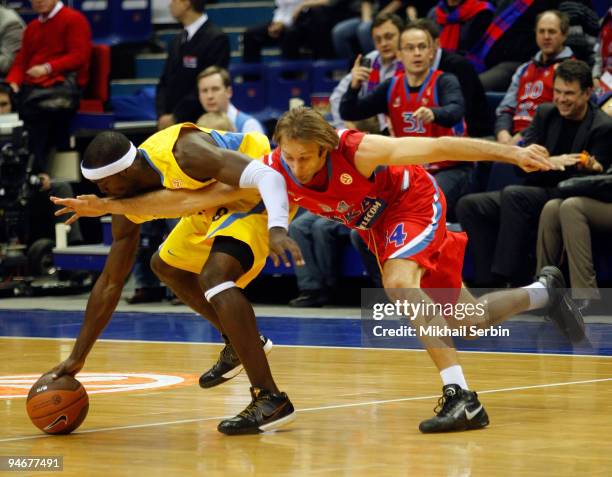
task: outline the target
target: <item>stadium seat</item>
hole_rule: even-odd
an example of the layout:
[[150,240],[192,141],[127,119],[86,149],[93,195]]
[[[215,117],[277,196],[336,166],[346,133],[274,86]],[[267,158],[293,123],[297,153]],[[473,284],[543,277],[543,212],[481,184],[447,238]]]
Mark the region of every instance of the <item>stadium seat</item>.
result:
[[95,45],[92,50],[90,66],[90,77],[80,102],[79,112],[104,112],[104,105],[108,99],[109,95],[110,57],[110,48],[106,45]]
[[311,89],[312,93],[320,94],[321,93],[331,93],[345,74],[349,65],[347,60],[320,60],[312,63],[311,74]]
[[264,67],[260,64],[231,64],[229,70],[232,80],[232,88],[233,92],[232,99],[232,103],[241,110],[249,113],[261,111],[266,107],[266,88]]
[[267,101],[269,106],[273,109],[283,111],[287,111],[290,98],[301,98],[308,106],[310,103],[311,87],[311,62],[307,61],[284,61],[271,63],[267,67]]

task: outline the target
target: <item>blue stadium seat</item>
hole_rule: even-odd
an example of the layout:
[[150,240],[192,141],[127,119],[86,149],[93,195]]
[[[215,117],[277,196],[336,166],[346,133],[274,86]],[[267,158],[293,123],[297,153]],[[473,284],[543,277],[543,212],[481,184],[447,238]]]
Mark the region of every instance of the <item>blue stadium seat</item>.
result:
[[165,64],[167,56],[164,52],[160,54],[142,54],[137,56],[135,60],[135,64],[136,78],[157,78],[161,77]]
[[349,65],[347,60],[320,60],[312,63],[311,78],[311,91],[314,93],[331,93],[337,85],[339,81],[346,73]]
[[311,86],[311,62],[307,61],[283,61],[271,63],[267,66],[267,102],[270,107],[282,111],[287,111],[290,98],[301,98],[306,104],[310,104]]
[[266,106],[266,88],[264,67],[260,64],[231,64],[229,70],[232,80],[232,90],[233,88],[232,102],[241,110],[247,112],[255,112],[263,110]]
[[207,5],[206,11],[210,19],[218,26],[223,28],[228,27],[241,27],[270,22],[273,15],[273,2],[267,4],[263,2],[239,2],[230,4],[223,3]]

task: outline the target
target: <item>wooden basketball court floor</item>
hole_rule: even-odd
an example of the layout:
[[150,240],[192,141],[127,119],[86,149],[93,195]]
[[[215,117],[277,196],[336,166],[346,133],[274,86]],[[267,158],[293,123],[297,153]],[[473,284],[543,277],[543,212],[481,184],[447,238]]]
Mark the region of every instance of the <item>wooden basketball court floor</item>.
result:
[[[35,429],[26,416],[24,395],[38,375],[68,356],[80,322],[79,312],[0,309],[0,456],[63,456],[63,475],[139,475],[324,476],[612,476],[612,325],[607,321],[589,324],[589,334],[596,346],[577,356],[563,347],[527,352],[463,351],[460,355],[470,388],[477,390],[492,422],[486,430],[424,436],[417,429],[420,421],[431,416],[440,393],[440,377],[424,351],[360,348],[358,319],[339,310],[336,317],[295,317],[279,315],[259,318],[260,328],[276,342],[269,361],[279,387],[288,393],[298,411],[296,422],[279,431],[260,435],[229,437],[216,432],[220,419],[237,414],[249,401],[246,375],[209,390],[198,388],[197,377],[217,359],[220,348],[216,337],[203,320],[187,313],[117,313],[102,340],[97,343],[80,378],[90,393],[90,413],[81,428],[70,436],[48,436]],[[525,331],[532,332],[534,320],[516,323],[516,342],[526,342]]]

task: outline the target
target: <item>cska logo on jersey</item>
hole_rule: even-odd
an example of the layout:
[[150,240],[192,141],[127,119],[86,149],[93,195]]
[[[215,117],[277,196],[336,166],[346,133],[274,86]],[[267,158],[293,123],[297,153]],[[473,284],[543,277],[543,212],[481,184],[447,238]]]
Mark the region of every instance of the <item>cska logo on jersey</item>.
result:
[[336,211],[342,214],[346,213],[349,209],[350,208],[348,204],[346,202],[342,201],[341,201],[337,204]]
[[400,97],[396,97],[392,104],[392,107],[396,108],[400,107]]
[[348,185],[352,184],[353,180],[352,176],[351,175],[347,173],[343,173],[340,177],[340,182],[344,185]]
[[423,98],[422,100],[422,104],[423,106],[427,106],[428,102],[428,98]]

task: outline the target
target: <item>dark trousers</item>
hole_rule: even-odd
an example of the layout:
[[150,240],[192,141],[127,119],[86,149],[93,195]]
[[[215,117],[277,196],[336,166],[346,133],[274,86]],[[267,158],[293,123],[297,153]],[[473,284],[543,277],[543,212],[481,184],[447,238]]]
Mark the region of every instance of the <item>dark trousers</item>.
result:
[[263,47],[280,46],[282,51],[284,43],[286,37],[284,29],[278,38],[274,38],[269,35],[268,32],[269,23],[254,26],[246,30],[243,35],[243,63],[261,63],[261,52]]
[[558,196],[557,189],[517,185],[513,185],[498,191],[466,195],[459,200],[456,209],[457,218],[468,235],[468,252],[473,257],[475,268],[475,286],[500,286],[507,283],[522,285],[531,281],[535,271],[535,248],[539,216],[546,202]]
[[457,166],[441,170],[433,175],[444,194],[447,205],[447,222],[455,222],[455,207],[460,198],[466,194],[469,188],[470,179],[473,168],[473,164],[461,164]]

